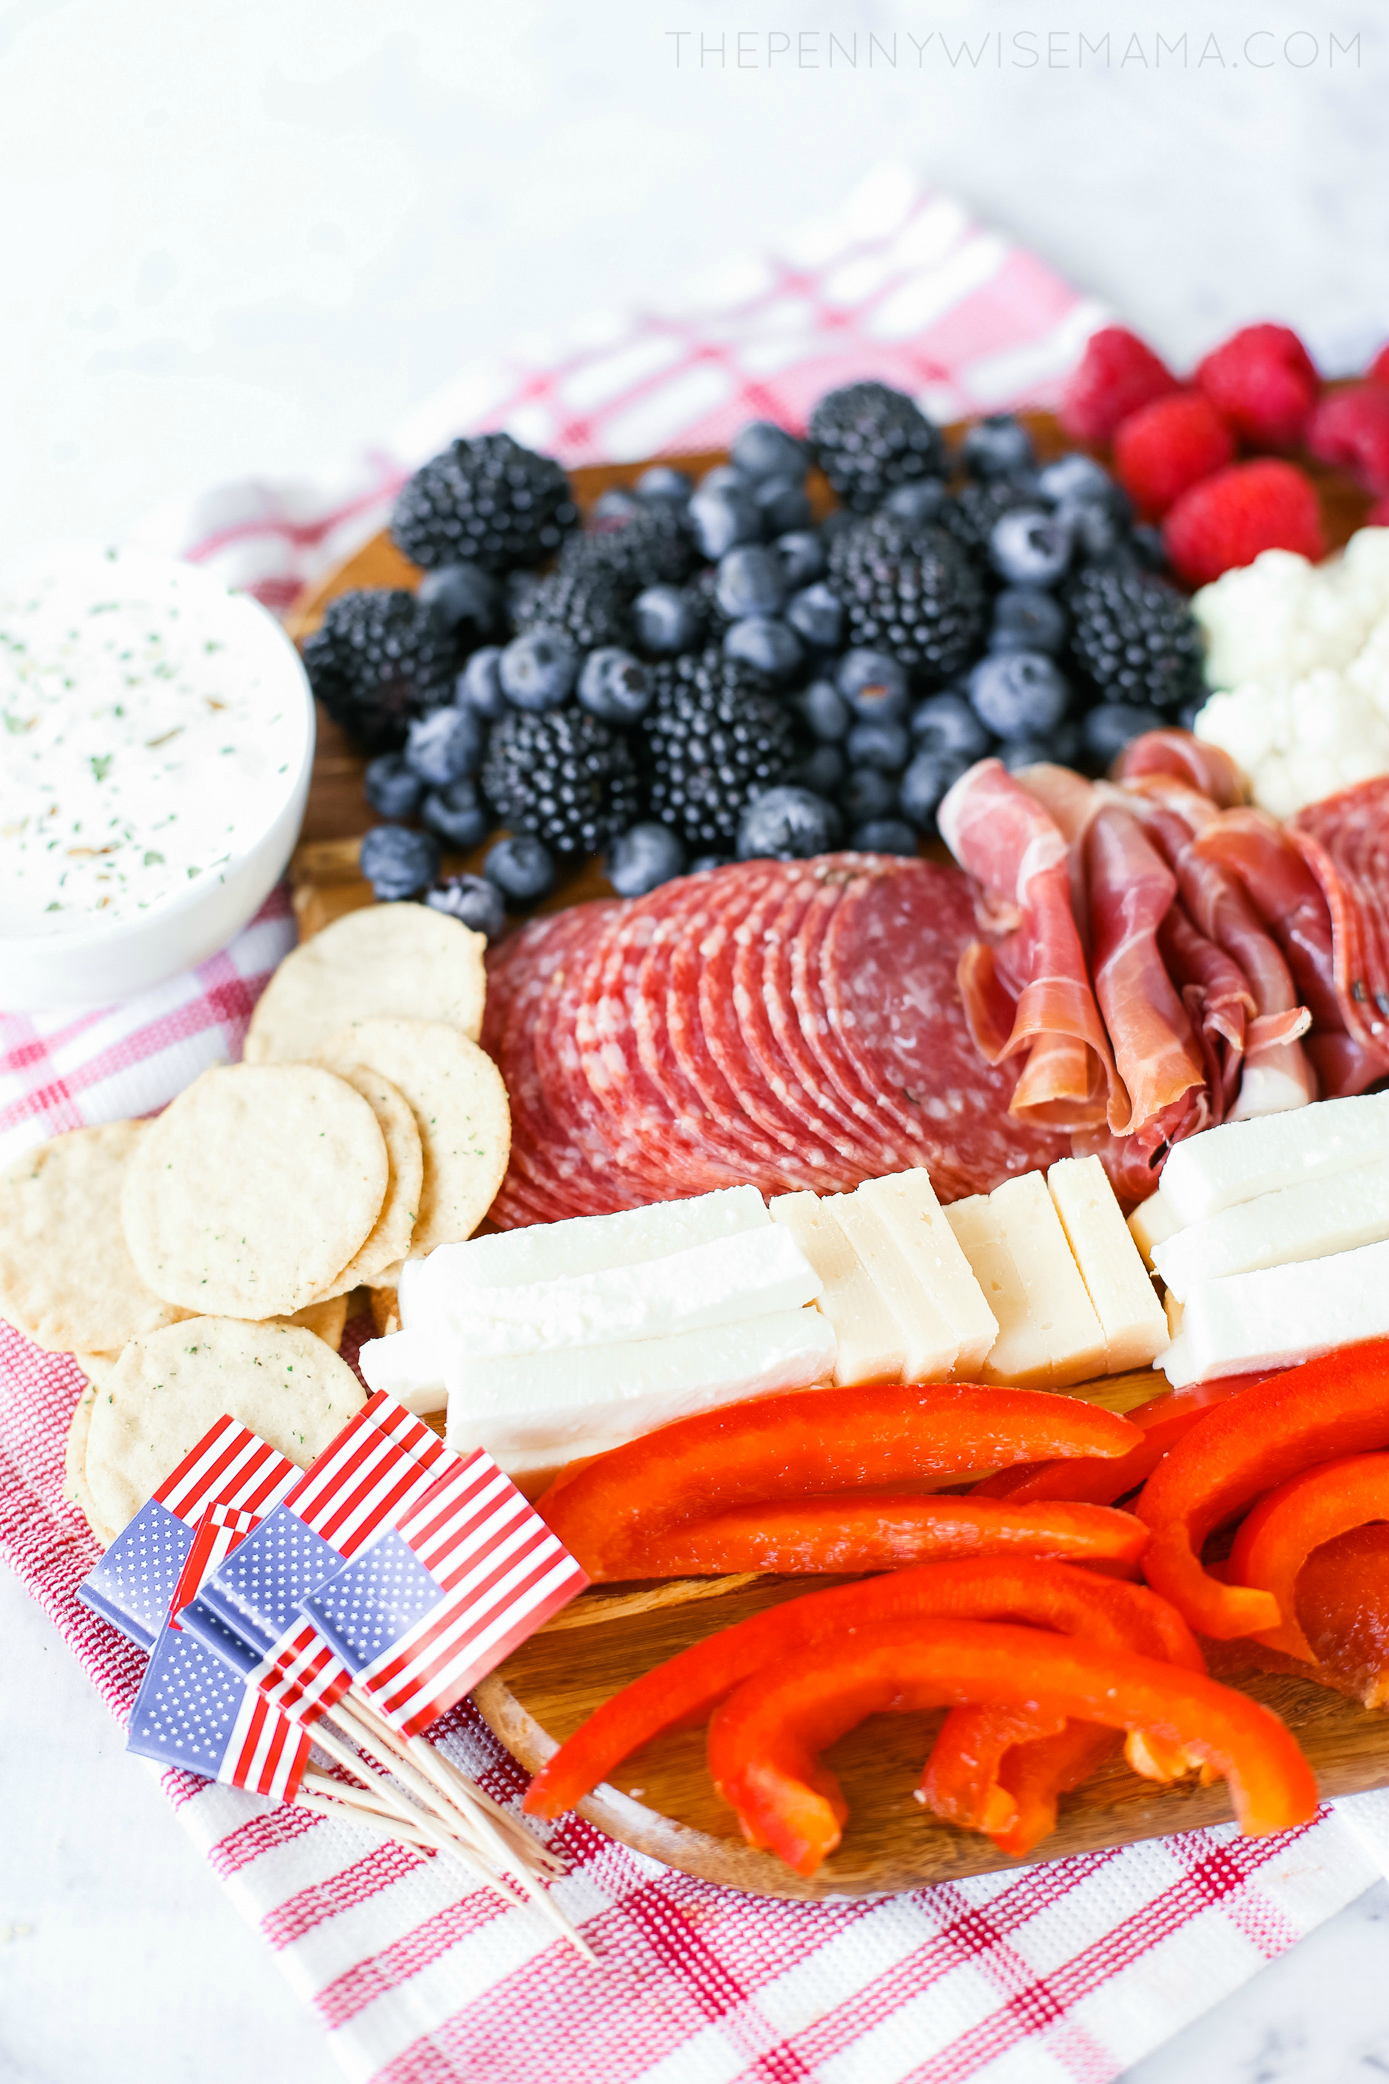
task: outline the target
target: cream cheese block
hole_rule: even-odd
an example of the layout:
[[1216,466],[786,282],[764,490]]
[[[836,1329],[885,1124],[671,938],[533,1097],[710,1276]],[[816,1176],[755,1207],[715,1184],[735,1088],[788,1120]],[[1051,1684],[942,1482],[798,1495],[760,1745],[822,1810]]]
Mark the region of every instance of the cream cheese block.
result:
[[1156,1246],[1182,1228],[1182,1224],[1160,1187],[1133,1211],[1127,1221],[1127,1226],[1145,1265],[1151,1269],[1154,1263],[1153,1254]]
[[1389,1092],[1319,1102],[1284,1113],[1222,1124],[1176,1144],[1163,1169],[1161,1193],[1182,1225],[1197,1223],[1257,1197],[1380,1159],[1389,1159],[1389,1096]]
[[989,1196],[976,1196],[948,1205],[944,1212],[999,1324],[998,1338],[978,1373],[978,1380],[1039,1388],[1068,1386],[1104,1372],[1105,1338],[1041,1173],[1029,1173],[1004,1183]]
[[1047,1187],[1105,1340],[1104,1371],[1111,1374],[1149,1365],[1169,1340],[1166,1317],[1098,1156],[1057,1161],[1047,1173]]
[[1155,1247],[1155,1263],[1169,1290],[1184,1301],[1198,1281],[1325,1257],[1389,1238],[1389,1158],[1278,1190],[1234,1206],[1182,1230]]
[[914,1382],[946,1380],[954,1370],[960,1349],[959,1335],[925,1277],[926,1272],[903,1247],[877,1211],[856,1192],[825,1197],[830,1209],[903,1330],[905,1344],[903,1379]]
[[462,1453],[483,1446],[509,1475],[530,1475],[609,1450],[673,1420],[752,1396],[830,1382],[836,1362],[836,1340],[832,1324],[817,1308],[801,1308],[663,1337],[501,1358],[476,1358],[458,1352],[447,1361],[447,1444]]
[[1161,1363],[1171,1380],[1204,1381],[1293,1364],[1344,1345],[1389,1335],[1389,1240],[1323,1258],[1248,1272],[1196,1283],[1184,1305],[1181,1334]]
[[958,1341],[955,1372],[967,1378],[981,1366],[998,1336],[998,1323],[950,1227],[924,1168],[915,1168],[862,1183],[852,1197],[873,1210],[930,1293]]
[[838,1345],[834,1379],[840,1386],[902,1379],[908,1352],[908,1336],[885,1296],[871,1276],[835,1214],[831,1202],[808,1190],[774,1198],[770,1204],[771,1220],[789,1233],[822,1282],[817,1306],[832,1324]]

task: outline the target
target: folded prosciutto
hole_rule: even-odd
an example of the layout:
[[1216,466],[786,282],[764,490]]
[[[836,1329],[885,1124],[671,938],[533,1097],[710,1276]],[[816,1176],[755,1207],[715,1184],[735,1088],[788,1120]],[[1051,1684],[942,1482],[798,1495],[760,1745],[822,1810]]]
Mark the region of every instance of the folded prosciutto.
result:
[[1128,785],[1150,775],[1166,775],[1183,782],[1219,807],[1243,804],[1248,792],[1243,775],[1231,757],[1220,747],[1199,741],[1189,732],[1173,728],[1145,732],[1125,746],[1113,770],[1115,780]]
[[1329,916],[1332,941],[1332,980],[1339,1010],[1349,1037],[1358,1046],[1371,1079],[1389,1073],[1389,780],[1388,776],[1367,781],[1298,811],[1285,829],[1323,894]]

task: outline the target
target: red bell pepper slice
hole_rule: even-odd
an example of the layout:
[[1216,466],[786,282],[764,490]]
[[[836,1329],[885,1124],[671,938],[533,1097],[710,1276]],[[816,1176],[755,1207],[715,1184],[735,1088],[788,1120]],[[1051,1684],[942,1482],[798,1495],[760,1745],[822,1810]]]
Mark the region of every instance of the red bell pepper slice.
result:
[[1207,1536],[1261,1494],[1316,1463],[1389,1445],[1389,1340],[1376,1340],[1338,1350],[1250,1387],[1208,1413],[1174,1446],[1149,1479],[1135,1509],[1154,1534],[1142,1566],[1150,1584],[1176,1605],[1199,1631],[1222,1640],[1276,1629],[1286,1617],[1270,1591],[1219,1582],[1202,1568],[1199,1552]]
[[1023,1464],[1000,1471],[974,1486],[972,1496],[1010,1499],[1016,1503],[1057,1499],[1111,1505],[1145,1482],[1164,1455],[1214,1405],[1266,1376],[1243,1377],[1166,1392],[1124,1414],[1145,1436],[1130,1452],[1117,1458],[1088,1457]]
[[[744,1505],[693,1523],[634,1538],[616,1575],[661,1578],[747,1572],[826,1574],[884,1570],[960,1556],[986,1556],[1011,1551],[1063,1560],[1103,1562],[1131,1571],[1147,1544],[1148,1532],[1132,1514],[1083,1504],[1060,1503],[1024,1504],[944,1494],[865,1492],[819,1494],[786,1502]],[[601,1581],[604,1572],[590,1568],[590,1575]]]
[[987,1619],[1005,1617],[1045,1628],[1109,1629],[1108,1640],[1127,1640],[1175,1663],[1200,1670],[1200,1651],[1180,1615],[1146,1589],[1061,1563],[1002,1555],[991,1559],[936,1563],[796,1597],[697,1642],[633,1682],[601,1706],[560,1748],[535,1777],[524,1801],[529,1813],[552,1818],[571,1808],[633,1752],[669,1728],[701,1719],[735,1686],[778,1657],[841,1637],[861,1627],[923,1616]]
[[987,1832],[1000,1850],[1022,1858],[1055,1829],[1059,1796],[1076,1788],[1120,1745],[1119,1733],[1090,1723],[1070,1721],[1059,1734],[1016,1746],[1001,1761],[999,1783],[1001,1793],[1011,1801],[1011,1814]]
[[1267,1590],[1277,1602],[1283,1620],[1277,1628],[1260,1632],[1258,1640],[1266,1646],[1314,1664],[1317,1657],[1297,1616],[1297,1586],[1300,1573],[1314,1549],[1370,1522],[1389,1520],[1389,1454],[1347,1456],[1317,1465],[1276,1487],[1259,1500],[1241,1525],[1230,1555],[1227,1576],[1230,1583]]
[[874,1384],[852,1388],[800,1391],[750,1401],[682,1419],[561,1474],[539,1500],[537,1509],[595,1581],[640,1575],[630,1560],[654,1535],[744,1505],[843,1489],[948,1480],[972,1470],[1043,1458],[1125,1454],[1138,1443],[1135,1429],[1117,1415],[1063,1395],[977,1386]]
[[1309,1558],[1297,1581],[1296,1613],[1318,1662],[1311,1676],[1353,1695],[1369,1708],[1383,1708],[1389,1701],[1389,1525],[1377,1523],[1360,1527],[1321,1546]]
[[1200,1674],[1081,1640],[995,1623],[920,1620],[914,1624],[865,1628],[830,1654],[822,1647],[800,1652],[744,1681],[716,1712],[710,1726],[709,1761],[716,1787],[735,1810],[747,1841],[770,1849],[801,1874],[812,1875],[840,1841],[846,1810],[841,1789],[817,1755],[871,1713],[983,1702],[1051,1710],[1070,1719],[1122,1730],[1150,1729],[1205,1760],[1228,1780],[1238,1819],[1248,1835],[1306,1823],[1316,1811],[1315,1777],[1293,1738],[1272,1711]]

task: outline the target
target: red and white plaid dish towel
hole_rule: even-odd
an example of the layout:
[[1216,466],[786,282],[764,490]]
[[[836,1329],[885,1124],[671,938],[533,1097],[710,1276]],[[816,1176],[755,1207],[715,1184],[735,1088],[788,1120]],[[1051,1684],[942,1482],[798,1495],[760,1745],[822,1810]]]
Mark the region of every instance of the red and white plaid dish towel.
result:
[[[1389,1861],[1389,1794],[1358,1797],[1296,1833],[1248,1842],[1227,1827],[1044,1864],[892,1898],[805,1905],[751,1898],[680,1876],[570,1820],[556,1834],[572,1865],[558,1893],[600,1957],[587,1967],[532,1914],[457,1890],[437,1865],[355,1827],[169,1772],[163,1782],[212,1866],[321,2019],[349,2077],[379,2084],[567,2084],[600,2076],[606,2084],[894,2084],[898,2081],[1105,2084],[1378,1879]],[[460,378],[334,495],[254,483],[221,488],[144,531],[278,605],[377,524],[400,477],[454,433],[499,425],[571,462],[716,445],[750,414],[799,420],[830,383],[876,374],[912,390],[943,414],[1049,400],[1101,313],[1026,254],[897,170],[875,175],[830,221],[807,228],[766,257],[632,317],[601,320]],[[82,1016],[0,1018],[0,1162],[61,1129],[158,1108],[209,1063],[236,1057],[256,993],[293,935],[280,894],[229,949],[196,972],[129,1006]],[[0,1324],[0,1549],[58,1626],[115,1712],[127,1713],[144,1659],[74,1598],[96,1552],[81,1517],[61,1500],[64,1441],[80,1380],[66,1358],[43,1355]],[[518,1799],[525,1777],[467,1706],[446,1723],[440,1740],[501,1799]]]

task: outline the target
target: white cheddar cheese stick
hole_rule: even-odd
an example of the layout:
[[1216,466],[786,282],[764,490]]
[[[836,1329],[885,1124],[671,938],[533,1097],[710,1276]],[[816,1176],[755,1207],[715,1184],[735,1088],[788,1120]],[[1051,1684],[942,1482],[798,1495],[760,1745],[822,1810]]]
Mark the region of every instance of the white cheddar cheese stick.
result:
[[944,1213],[998,1324],[998,1335],[988,1357],[971,1372],[982,1383],[1005,1383],[1022,1388],[1047,1387],[1051,1380],[1050,1353],[1030,1310],[1026,1290],[1003,1235],[1002,1227],[987,1195],[977,1195],[946,1205]]
[[1098,1156],[1057,1161],[1047,1173],[1047,1186],[1104,1337],[1106,1372],[1112,1374],[1150,1364],[1168,1341],[1167,1320]]
[[997,1338],[998,1324],[943,1213],[925,1168],[916,1168],[862,1183],[854,1195],[876,1213],[939,1306],[959,1345],[954,1370],[965,1378],[982,1364]]
[[612,1267],[638,1265],[727,1236],[767,1227],[770,1220],[759,1190],[748,1185],[603,1216],[581,1217],[500,1232],[438,1247],[424,1258],[406,1261],[399,1284],[402,1323],[407,1329],[437,1296],[451,1297],[463,1289],[477,1287],[530,1286],[539,1282],[605,1272]]
[[1167,1159],[1162,1176],[1162,1195],[1182,1224],[1193,1224],[1255,1197],[1389,1156],[1389,1096],[1389,1092],[1320,1102],[1285,1113],[1222,1124],[1176,1144]]
[[1190,1386],[1200,1379],[1194,1368],[1187,1340],[1179,1331],[1154,1365],[1165,1374],[1171,1388],[1175,1389]]
[[1145,1265],[1151,1269],[1154,1263],[1153,1254],[1157,1245],[1184,1227],[1160,1187],[1129,1215],[1127,1225]]
[[[1104,1372],[1105,1338],[1041,1172],[1029,1172],[1004,1182],[988,1198],[1022,1286],[1028,1309],[1048,1358],[1048,1380],[1053,1387],[1067,1387]],[[996,1351],[989,1357],[993,1367],[999,1365]]]
[[515,1476],[603,1452],[678,1418],[757,1395],[830,1381],[836,1358],[835,1330],[817,1308],[803,1308],[661,1338],[496,1359],[454,1355],[448,1363],[448,1444],[462,1453],[483,1446],[507,1473]]
[[826,1197],[828,1204],[904,1332],[906,1344],[903,1378],[909,1382],[946,1380],[955,1368],[960,1346],[958,1335],[912,1259],[904,1252],[879,1214],[855,1193]]
[[788,1230],[822,1282],[817,1305],[833,1326],[838,1344],[834,1380],[840,1387],[874,1381],[901,1381],[907,1358],[908,1335],[859,1257],[842,1224],[836,1219],[831,1202],[808,1190],[773,1198],[769,1206],[772,1222]]
[[426,1332],[445,1353],[459,1348],[478,1358],[564,1349],[666,1336],[798,1308],[817,1299],[821,1280],[789,1231],[768,1221],[765,1228],[723,1237],[637,1265],[623,1265],[519,1287],[468,1288],[442,1302],[436,1294],[414,1326]]
[[1191,1380],[1201,1381],[1293,1364],[1344,1345],[1389,1335],[1389,1240],[1319,1259],[1254,1271],[1198,1283],[1185,1301],[1181,1337],[1175,1344],[1186,1347]]
[[433,1339],[419,1331],[402,1330],[363,1344],[359,1357],[360,1370],[371,1391],[384,1391],[421,1417],[446,1408],[447,1399],[442,1362]]
[[1273,1266],[1321,1258],[1389,1238],[1389,1158],[1275,1191],[1236,1205],[1180,1231],[1155,1248],[1155,1263],[1169,1290],[1183,1301],[1197,1282]]

